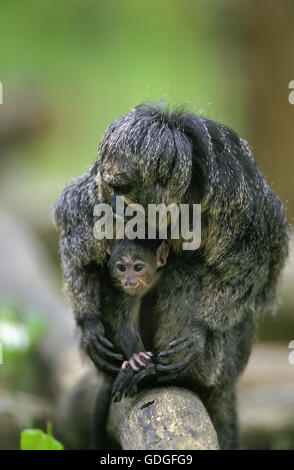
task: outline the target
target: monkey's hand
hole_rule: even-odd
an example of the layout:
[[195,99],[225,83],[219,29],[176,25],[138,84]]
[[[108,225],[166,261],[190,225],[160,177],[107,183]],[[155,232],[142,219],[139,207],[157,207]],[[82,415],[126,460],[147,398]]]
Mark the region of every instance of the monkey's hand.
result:
[[83,328],[82,347],[87,353],[97,368],[104,372],[116,375],[120,370],[120,366],[123,360],[123,355],[113,352],[114,346],[105,336],[105,330],[102,321],[96,321],[90,320],[83,322]]
[[191,363],[197,356],[199,354],[203,353],[205,347],[207,331],[206,326],[199,322],[195,322],[193,330],[181,337],[169,343],[169,348],[165,351],[160,352],[157,356],[157,364],[156,368],[158,376],[157,382],[162,382],[169,379],[173,379],[179,377],[189,367]]
[[150,361],[152,356],[152,352],[139,352],[134,354],[133,354],[131,358],[128,360],[123,362],[122,367],[122,369],[124,369],[128,366],[132,366],[130,367],[135,371],[139,371],[141,366],[141,368],[145,368],[147,363],[142,360],[143,359],[147,361]]
[[151,363],[147,363],[144,368],[136,372],[129,364],[125,369],[121,368],[121,370],[114,382],[112,390],[112,397],[115,403],[119,401],[125,396],[132,397],[138,391],[137,384],[142,380],[147,377],[154,376],[156,375],[156,368],[155,364]]

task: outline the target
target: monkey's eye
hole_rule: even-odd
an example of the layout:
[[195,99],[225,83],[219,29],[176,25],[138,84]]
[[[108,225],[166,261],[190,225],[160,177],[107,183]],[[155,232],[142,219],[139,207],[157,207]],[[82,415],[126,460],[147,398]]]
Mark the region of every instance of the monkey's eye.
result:
[[126,269],[125,265],[122,264],[118,264],[117,267],[118,271],[123,272],[127,271],[126,270]]
[[141,264],[136,264],[134,268],[136,272],[143,271],[141,270],[145,267]]

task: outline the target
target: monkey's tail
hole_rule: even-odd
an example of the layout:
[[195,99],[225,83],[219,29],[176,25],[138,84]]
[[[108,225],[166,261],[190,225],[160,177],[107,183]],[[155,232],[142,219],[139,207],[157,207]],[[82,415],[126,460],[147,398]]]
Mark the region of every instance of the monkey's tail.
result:
[[92,425],[92,444],[91,446],[92,450],[106,450],[106,427],[107,419],[109,411],[111,396],[112,382],[108,380],[104,381],[101,387],[98,392],[96,399],[94,410]]

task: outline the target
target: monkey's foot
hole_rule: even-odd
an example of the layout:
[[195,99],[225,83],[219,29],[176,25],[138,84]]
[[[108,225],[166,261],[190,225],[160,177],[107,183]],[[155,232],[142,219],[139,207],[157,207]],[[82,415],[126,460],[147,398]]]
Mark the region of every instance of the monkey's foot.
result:
[[156,375],[156,369],[155,364],[149,362],[146,366],[137,372],[130,367],[123,369],[121,367],[121,370],[114,382],[112,390],[112,399],[116,402],[122,400],[123,396],[127,396],[132,397],[137,391],[137,384],[143,380],[144,378],[149,377]]
[[[124,361],[122,365],[122,369],[124,369],[128,366],[129,366],[135,371],[139,371],[141,366],[143,368],[145,368],[147,363],[143,362],[142,358],[143,359],[147,360],[145,361],[150,361],[152,356],[152,352],[140,352],[133,354],[131,358],[128,360]],[[138,367],[139,364],[140,367]]]

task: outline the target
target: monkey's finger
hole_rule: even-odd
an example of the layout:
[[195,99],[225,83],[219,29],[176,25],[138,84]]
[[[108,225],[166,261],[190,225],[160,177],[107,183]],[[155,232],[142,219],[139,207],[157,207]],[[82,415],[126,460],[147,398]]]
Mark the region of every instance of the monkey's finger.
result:
[[124,361],[121,367],[121,369],[125,369],[129,364],[129,361]]
[[[134,354],[133,357],[134,361],[142,367],[145,367],[146,365],[140,358],[140,356],[143,357],[143,354],[141,353],[137,353],[139,354]],[[150,360],[149,356],[146,356],[149,358],[146,360]]]
[[125,397],[132,397],[135,393],[135,389],[136,391],[138,382],[146,376],[146,369],[142,370],[136,374],[128,385],[125,390]]
[[114,402],[118,402],[121,401],[121,400],[123,396],[123,392],[122,390],[118,390],[114,392],[113,390],[112,395],[112,399]]
[[157,367],[157,371],[163,373],[169,373],[174,374],[182,371],[187,367],[189,366],[191,361],[193,358],[193,353],[189,353],[183,360],[171,365],[164,365],[158,364]]
[[135,373],[131,367],[127,367],[126,369],[122,369],[115,380],[113,385],[112,388],[112,399],[115,401],[120,401],[126,388],[126,387]]
[[110,364],[98,357],[93,356],[91,357],[97,367],[101,370],[105,372],[117,374],[118,373],[120,369]]
[[122,397],[122,395],[116,394],[113,396],[112,397],[112,398],[114,402],[118,402],[121,401]]
[[110,348],[111,349],[115,348],[114,347],[114,346],[103,334],[99,334],[97,335],[100,342],[105,346]]
[[111,396],[114,402],[117,402],[121,400],[123,395],[123,390],[122,388],[118,386],[119,387],[113,387]]
[[151,353],[153,352],[141,352],[139,353],[140,357],[142,357],[147,360],[150,361],[153,354]]
[[139,372],[133,376],[125,390],[125,396],[133,396],[132,394],[134,390],[134,388],[144,377],[155,375],[156,373],[155,365],[151,364],[145,369],[143,369]]
[[115,397],[117,393],[119,388],[119,384],[117,382],[117,380],[116,380],[113,385],[112,388],[112,398],[114,398]]
[[171,355],[182,351],[192,346],[194,341],[190,340],[189,341],[182,343],[175,347],[166,351],[163,351],[158,354],[158,357],[167,357]]
[[98,355],[93,347],[92,347],[88,349],[88,351],[89,355],[96,366],[104,372],[117,373],[121,370],[117,367],[105,361]]
[[122,354],[112,352],[107,349],[101,344],[100,345],[99,341],[95,341],[93,344],[98,353],[104,357],[104,358],[112,360],[116,360],[120,362],[124,361],[123,360],[123,358]]
[[166,365],[157,364],[157,372],[169,375],[178,374],[182,372],[189,366],[191,361],[193,357],[192,353],[191,355],[187,355],[185,359],[174,364]]
[[121,380],[115,384],[114,385],[112,391],[112,398],[114,402],[116,402],[121,401],[122,397],[123,397],[126,386],[128,382],[127,380],[123,380],[123,379]]
[[134,371],[139,371],[139,369],[136,364],[135,361],[136,360],[132,357],[129,361],[130,366],[131,366]]
[[99,321],[98,322],[98,327],[100,331],[101,334],[104,335],[105,335],[105,330],[103,322],[101,320]]
[[188,335],[186,335],[178,339],[174,340],[173,341],[169,343],[169,347],[172,347],[177,345],[181,343],[186,341],[188,339]]

